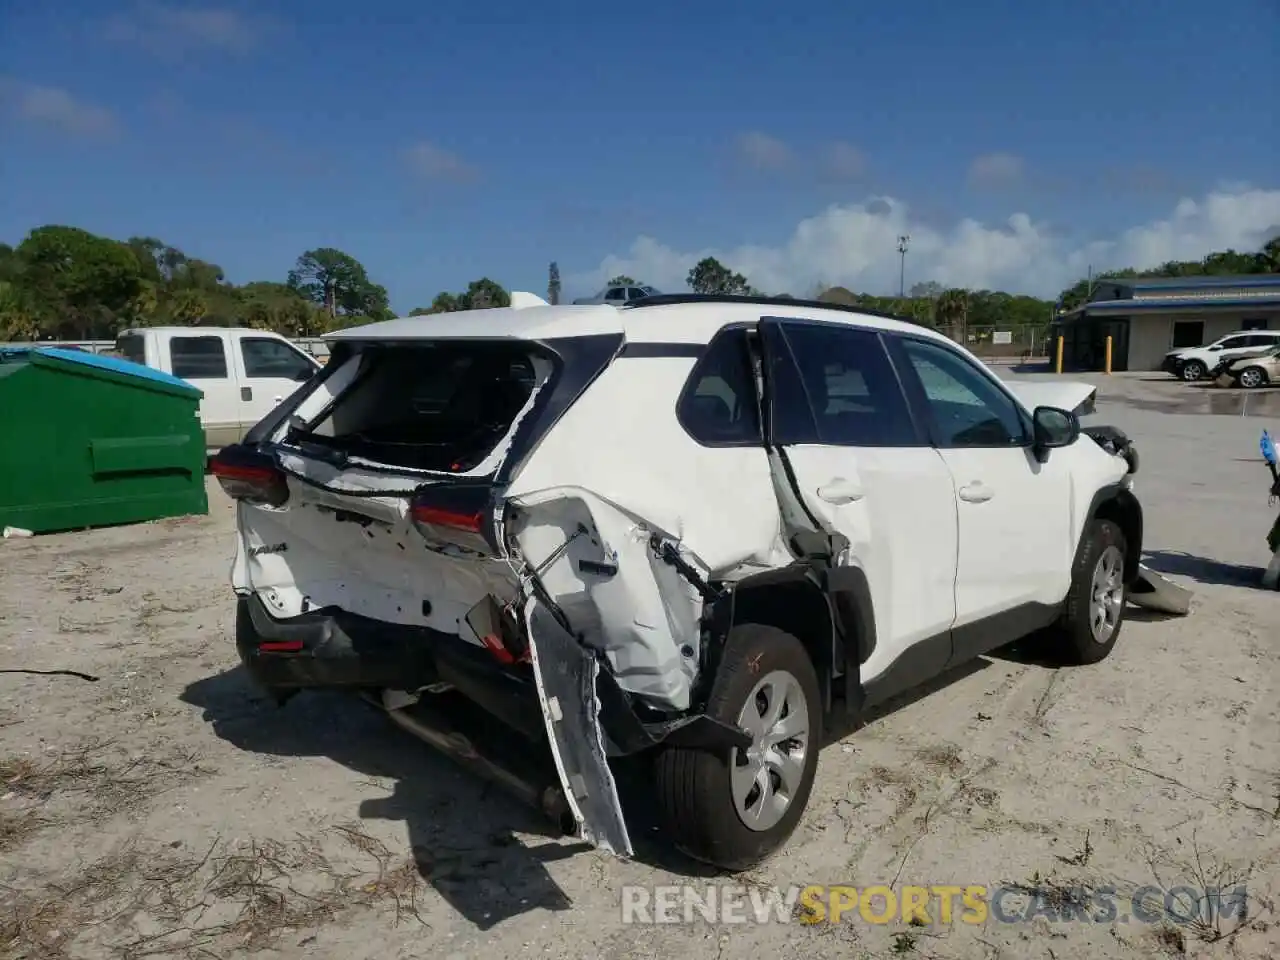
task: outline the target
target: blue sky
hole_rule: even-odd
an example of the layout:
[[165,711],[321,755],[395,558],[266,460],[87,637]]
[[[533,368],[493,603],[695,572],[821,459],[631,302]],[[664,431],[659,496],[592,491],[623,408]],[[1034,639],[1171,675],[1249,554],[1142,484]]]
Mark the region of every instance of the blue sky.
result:
[[402,311],[485,274],[514,289],[545,290],[547,262],[558,260],[569,295],[586,294],[616,268],[674,290],[697,255],[714,252],[766,289],[803,294],[824,281],[887,294],[897,285],[896,233],[909,231],[908,283],[920,280],[1049,292],[1084,269],[1252,244],[1280,225],[1280,179],[1277,175],[1280,6],[1271,0],[1016,3],[1012,0],[770,3],[753,0],[615,6],[567,0],[442,4],[388,0],[192,4],[71,0],[41,5],[0,0],[0,239],[15,244],[32,226],[60,221],[114,236],[153,235],[224,267],[230,280],[282,279],[300,251],[334,245],[360,258]]

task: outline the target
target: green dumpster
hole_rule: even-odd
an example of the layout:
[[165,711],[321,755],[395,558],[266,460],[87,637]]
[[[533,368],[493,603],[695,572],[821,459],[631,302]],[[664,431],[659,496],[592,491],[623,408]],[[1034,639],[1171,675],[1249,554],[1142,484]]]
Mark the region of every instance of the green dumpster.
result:
[[206,457],[204,437],[197,413],[202,391],[181,380],[143,365],[79,351],[50,348],[0,349],[0,527],[13,527],[37,533],[144,521],[165,517],[208,513],[208,503],[204,480]]

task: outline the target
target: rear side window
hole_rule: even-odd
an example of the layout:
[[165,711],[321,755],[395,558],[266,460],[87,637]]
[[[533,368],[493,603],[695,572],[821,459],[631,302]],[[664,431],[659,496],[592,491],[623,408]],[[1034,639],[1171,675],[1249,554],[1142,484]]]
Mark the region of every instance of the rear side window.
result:
[[921,444],[894,368],[877,332],[818,323],[787,323],[784,330],[799,377],[798,383],[775,369],[775,429],[780,443],[818,443],[843,446],[884,447],[916,446]]
[[625,288],[617,287],[619,288],[612,288],[607,291],[605,299],[610,300],[621,300],[625,299]]
[[142,335],[133,334],[118,336],[115,347],[115,352],[121,355],[125,359],[138,364],[146,364],[144,339]]
[[712,340],[694,368],[678,403],[677,417],[688,434],[701,445],[712,447],[758,445],[761,441],[758,403],[745,329],[733,328],[720,331]]
[[223,338],[216,336],[192,337],[176,336],[171,339],[169,348],[172,374],[180,379],[224,379],[229,374]]

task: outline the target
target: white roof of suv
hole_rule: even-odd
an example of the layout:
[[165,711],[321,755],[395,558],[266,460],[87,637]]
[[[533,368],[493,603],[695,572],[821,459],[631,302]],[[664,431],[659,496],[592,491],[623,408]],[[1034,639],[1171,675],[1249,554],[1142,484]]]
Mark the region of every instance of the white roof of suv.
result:
[[548,305],[519,308],[496,308],[399,318],[326,334],[326,340],[505,339],[525,340],[621,333],[632,343],[707,343],[726,323],[754,321],[763,316],[812,318],[944,339],[921,325],[828,304],[798,301],[793,304],[762,298],[697,298],[692,295],[671,295],[663,300],[651,300],[642,306],[580,305]]

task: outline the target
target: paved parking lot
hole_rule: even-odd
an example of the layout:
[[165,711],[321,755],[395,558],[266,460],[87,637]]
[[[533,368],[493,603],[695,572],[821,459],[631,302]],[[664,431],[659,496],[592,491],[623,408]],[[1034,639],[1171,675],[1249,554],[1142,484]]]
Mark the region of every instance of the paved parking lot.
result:
[[[927,695],[895,706],[823,753],[810,811],[786,851],[746,878],[713,877],[641,835],[636,861],[622,862],[547,835],[544,824],[358,704],[336,696],[302,695],[280,709],[256,695],[235,665],[229,587],[231,507],[215,490],[209,517],[0,543],[0,668],[84,673],[0,675],[0,957],[332,957],[344,960],[496,955],[566,957],[855,957],[1070,958],[1280,955],[1275,899],[1280,896],[1280,596],[1257,589],[1271,518],[1257,437],[1264,424],[1280,435],[1280,409],[1211,414],[1207,391],[1149,375],[1103,378],[1098,420],[1125,428],[1141,448],[1139,491],[1147,510],[1147,562],[1196,588],[1195,608],[1186,620],[1132,615],[1113,657],[1098,666],[1056,672],[1009,652],[948,676]],[[928,925],[870,922],[856,908],[839,923],[623,923],[621,901],[642,902],[663,884],[728,889],[745,881],[759,899],[774,885],[1000,886],[1018,891],[978,924],[958,908],[947,924],[932,905]],[[1182,925],[1159,921],[1163,894],[1133,917],[1133,892],[1213,887],[1246,889],[1248,913]],[[1027,888],[1042,890],[1039,916],[1030,916]],[[1075,905],[1100,922],[1064,919]],[[1185,889],[1170,904],[1186,916]]]

